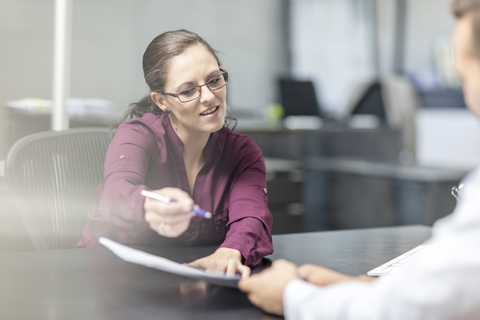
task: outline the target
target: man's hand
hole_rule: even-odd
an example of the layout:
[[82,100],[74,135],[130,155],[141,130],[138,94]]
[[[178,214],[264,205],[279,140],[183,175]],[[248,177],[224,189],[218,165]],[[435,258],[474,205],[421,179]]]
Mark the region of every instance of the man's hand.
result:
[[240,280],[238,284],[240,290],[246,292],[250,301],[255,305],[267,312],[278,315],[283,315],[283,293],[286,286],[289,282],[297,277],[297,267],[292,263],[282,259],[275,261],[270,268],[258,274],[255,274],[246,279]]
[[320,286],[325,286],[344,281],[349,281],[353,280],[360,281],[373,281],[373,279],[366,276],[362,276],[354,277],[339,273],[330,269],[310,264],[299,266],[298,271],[298,276],[308,282]]
[[242,264],[241,261],[242,257],[240,252],[238,250],[229,248],[221,247],[215,251],[212,255],[199,259],[187,264],[188,266],[202,269],[212,271],[224,273],[228,276],[232,276],[236,273],[240,273],[244,279],[250,275],[250,268]]

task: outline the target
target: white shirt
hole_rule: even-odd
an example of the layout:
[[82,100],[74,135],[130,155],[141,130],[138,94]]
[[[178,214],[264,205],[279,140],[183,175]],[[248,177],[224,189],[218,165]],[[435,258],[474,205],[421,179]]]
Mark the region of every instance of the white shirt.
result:
[[318,287],[301,280],[293,280],[287,286],[284,292],[284,310],[286,319],[351,319],[388,320],[393,319],[404,320],[453,319],[457,320],[470,319],[480,320],[480,167],[465,178],[460,201],[452,214],[436,222],[432,229],[432,236],[426,243],[435,245],[432,249],[390,274],[380,277],[377,281],[369,283],[350,281],[324,287]]

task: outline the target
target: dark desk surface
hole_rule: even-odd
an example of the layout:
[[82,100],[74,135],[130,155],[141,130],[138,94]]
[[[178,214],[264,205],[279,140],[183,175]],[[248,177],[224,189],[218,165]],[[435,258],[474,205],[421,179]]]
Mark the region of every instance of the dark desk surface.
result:
[[[122,261],[104,248],[11,253],[0,254],[0,319],[197,319],[279,319],[262,312],[250,304],[245,294],[237,290],[219,287],[208,287],[203,283]],[[299,264],[310,263],[319,264],[352,275],[364,274],[369,270],[414,247],[429,237],[431,228],[424,226],[396,227],[278,235],[274,236],[275,253],[269,259],[285,258]],[[160,248],[144,247],[143,250],[181,262],[190,261],[214,252],[215,246]]]

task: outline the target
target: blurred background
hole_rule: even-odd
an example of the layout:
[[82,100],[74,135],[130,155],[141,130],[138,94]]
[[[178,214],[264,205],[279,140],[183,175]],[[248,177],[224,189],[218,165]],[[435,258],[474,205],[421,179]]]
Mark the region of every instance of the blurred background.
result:
[[[454,73],[450,35],[455,22],[449,11],[451,0],[203,0],[76,0],[72,8],[70,92],[67,104],[71,127],[105,127],[124,112],[129,104],[136,101],[149,92],[143,78],[141,62],[144,49],[156,35],[166,31],[184,28],[198,33],[219,51],[223,67],[229,72],[228,109],[238,120],[237,130],[251,135],[266,156],[271,210],[274,214],[274,231],[278,233],[407,224],[429,224],[452,211],[456,203],[449,191],[466,173],[480,162],[480,126],[465,107],[459,82]],[[7,202],[8,194],[3,166],[10,147],[23,136],[50,129],[54,57],[54,0],[0,0],[0,175],[2,200],[1,219],[19,227],[0,230],[5,251],[29,248],[28,240],[20,240],[21,222],[15,220],[16,205]]]

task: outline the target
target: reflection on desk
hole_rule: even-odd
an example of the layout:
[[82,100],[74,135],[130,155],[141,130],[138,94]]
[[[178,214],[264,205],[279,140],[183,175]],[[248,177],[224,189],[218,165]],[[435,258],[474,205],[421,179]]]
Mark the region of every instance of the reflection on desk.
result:
[[[235,289],[211,286],[167,273],[122,261],[106,249],[96,248],[0,254],[0,314],[2,319],[210,319],[279,319],[262,312],[250,303],[245,294]],[[407,251],[427,239],[430,234],[430,228],[425,226],[401,227],[305,233],[273,236],[275,252],[269,259],[287,258],[297,264],[312,263],[322,265],[350,275],[364,274],[369,270]],[[212,253],[217,246],[205,246],[183,247],[138,247],[143,250],[179,262],[187,262]]]

